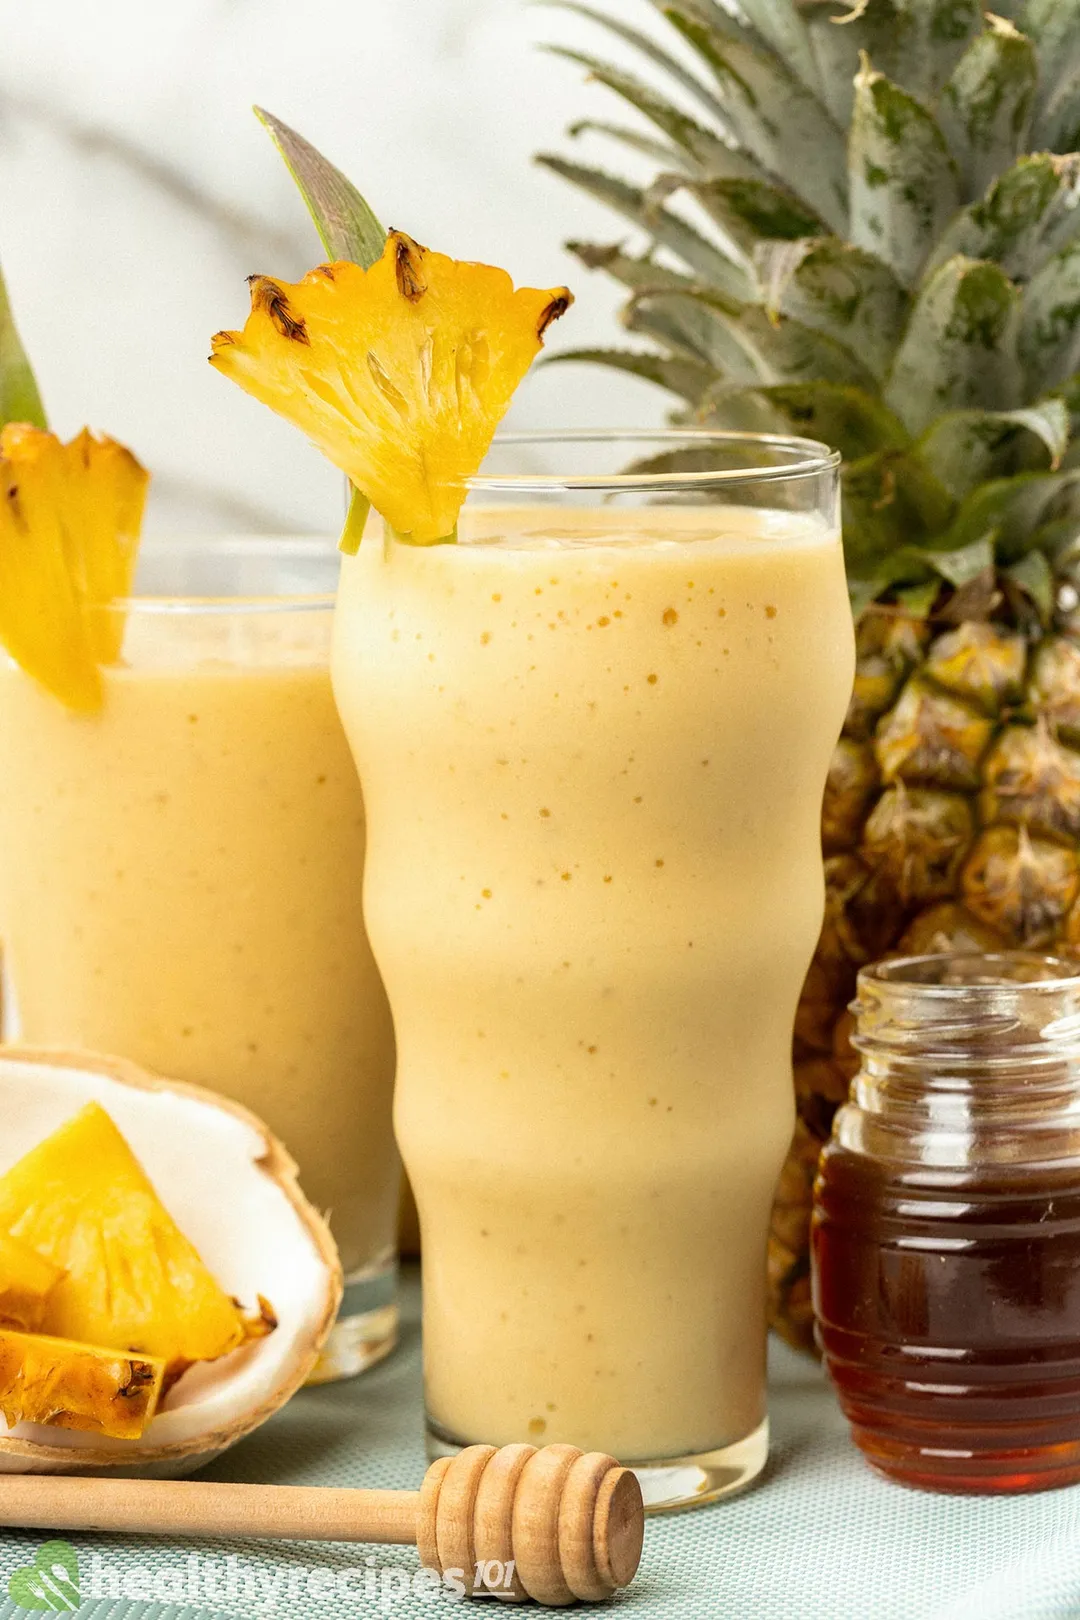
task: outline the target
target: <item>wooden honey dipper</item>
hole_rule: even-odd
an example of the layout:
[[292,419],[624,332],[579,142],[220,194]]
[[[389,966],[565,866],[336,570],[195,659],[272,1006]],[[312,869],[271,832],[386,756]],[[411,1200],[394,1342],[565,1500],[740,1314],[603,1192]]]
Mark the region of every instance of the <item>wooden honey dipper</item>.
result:
[[467,1591],[558,1606],[607,1598],[632,1580],[640,1560],[644,1523],[642,1496],[636,1476],[607,1455],[557,1443],[541,1448],[516,1443],[499,1449],[478,1444],[430,1465],[419,1492],[43,1475],[0,1475],[0,1525],[22,1528],[362,1542],[417,1545],[422,1564],[439,1572],[458,1571]]

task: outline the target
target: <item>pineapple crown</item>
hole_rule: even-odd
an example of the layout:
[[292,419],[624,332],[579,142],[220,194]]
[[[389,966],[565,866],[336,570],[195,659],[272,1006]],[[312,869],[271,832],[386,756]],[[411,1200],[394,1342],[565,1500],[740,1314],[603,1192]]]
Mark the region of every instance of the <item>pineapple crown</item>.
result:
[[990,612],[1005,596],[1019,621],[1047,623],[1080,548],[1080,10],[1080,0],[1001,0],[992,13],[975,0],[739,0],[737,13],[711,0],[648,0],[678,38],[666,43],[576,0],[553,1],[607,29],[665,77],[669,91],[575,49],[552,46],[644,115],[640,127],[583,120],[570,134],[601,134],[649,161],[654,178],[639,184],[552,154],[539,161],[619,212],[650,239],[641,257],[621,245],[567,244],[587,266],[604,269],[630,290],[623,324],[653,348],[574,349],[548,361],[592,360],[656,382],[680,398],[677,420],[756,430],[806,432],[839,448],[844,456],[845,549],[856,611],[884,594],[923,615],[947,592],[967,618]]

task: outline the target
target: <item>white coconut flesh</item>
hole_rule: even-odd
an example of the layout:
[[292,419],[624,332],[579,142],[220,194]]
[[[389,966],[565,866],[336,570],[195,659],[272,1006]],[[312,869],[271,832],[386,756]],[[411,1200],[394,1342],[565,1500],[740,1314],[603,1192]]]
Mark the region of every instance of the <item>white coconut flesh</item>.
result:
[[280,1142],[248,1111],[205,1090],[158,1079],[125,1062],[84,1054],[6,1048],[0,1059],[0,1176],[90,1100],[98,1102],[109,1114],[140,1161],[160,1199],[220,1285],[254,1314],[259,1293],[269,1301],[279,1324],[274,1331],[213,1362],[196,1364],[181,1375],[139,1441],[129,1441],[28,1423],[7,1427],[0,1416],[0,1472],[120,1472],[164,1475],[191,1472],[249,1432],[286,1402],[308,1376],[332,1327],[341,1296],[341,1268],[328,1227],[299,1190],[294,1163]]

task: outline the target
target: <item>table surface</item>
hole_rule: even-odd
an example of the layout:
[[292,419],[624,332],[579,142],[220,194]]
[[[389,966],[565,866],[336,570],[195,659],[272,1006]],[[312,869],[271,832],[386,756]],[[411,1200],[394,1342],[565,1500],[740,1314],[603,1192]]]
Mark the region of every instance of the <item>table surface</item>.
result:
[[[858,1458],[818,1367],[776,1344],[769,1365],[773,1450],[767,1470],[754,1489],[731,1501],[648,1522],[642,1571],[611,1607],[629,1620],[1076,1620],[1080,1615],[1080,1487],[1010,1500],[965,1500],[910,1491],[874,1476]],[[297,1543],[181,1542],[73,1535],[80,1582],[79,1620],[313,1620],[341,1616],[437,1617],[463,1611],[453,1594],[418,1583],[416,1554],[408,1549]],[[417,1277],[405,1277],[403,1338],[394,1356],[356,1381],[303,1391],[281,1413],[215,1463],[202,1478],[414,1489],[423,1474]],[[0,1534],[0,1620],[24,1620],[35,1611],[6,1596],[12,1575],[36,1561],[46,1538],[40,1533]]]

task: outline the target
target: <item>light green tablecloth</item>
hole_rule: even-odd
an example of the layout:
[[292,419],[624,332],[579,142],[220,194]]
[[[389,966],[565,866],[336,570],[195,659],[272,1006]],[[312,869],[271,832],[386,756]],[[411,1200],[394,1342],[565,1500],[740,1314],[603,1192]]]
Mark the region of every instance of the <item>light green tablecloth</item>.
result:
[[[774,1448],[766,1477],[742,1498],[648,1524],[642,1571],[614,1606],[626,1620],[1067,1620],[1080,1618],[1080,1488],[1003,1501],[969,1501],[907,1491],[877,1478],[859,1461],[817,1367],[774,1346],[771,1387]],[[79,1620],[265,1620],[322,1620],[340,1616],[436,1617],[488,1611],[416,1584],[417,1557],[409,1550],[316,1544],[138,1542],[116,1537],[72,1536],[80,1577]],[[207,1477],[268,1482],[414,1488],[423,1473],[416,1281],[409,1278],[403,1342],[393,1358],[354,1383],[304,1391],[288,1408],[207,1471]],[[9,1531],[0,1539],[0,1592],[17,1569],[33,1563],[46,1537]],[[0,1603],[0,1620],[25,1620],[34,1612],[9,1599]]]

